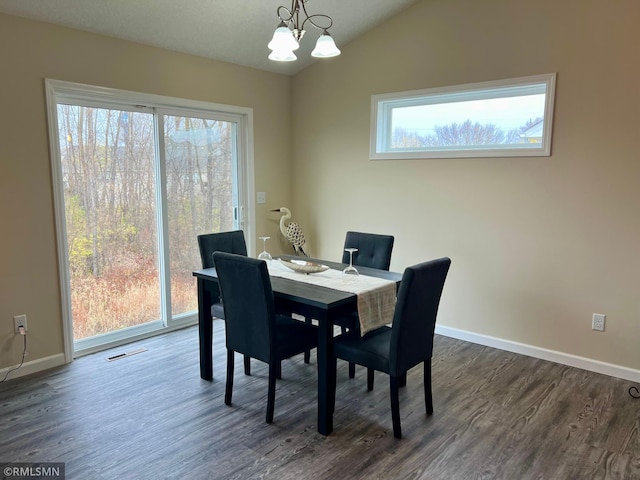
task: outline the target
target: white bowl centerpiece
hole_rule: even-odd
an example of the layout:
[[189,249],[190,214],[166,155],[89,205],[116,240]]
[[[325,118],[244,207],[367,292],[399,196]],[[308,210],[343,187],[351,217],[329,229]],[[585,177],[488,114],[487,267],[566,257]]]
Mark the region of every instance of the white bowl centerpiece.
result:
[[296,259],[286,259],[280,258],[279,261],[284,265],[293,271],[306,274],[322,272],[327,270],[331,268],[326,265],[321,264],[309,261]]

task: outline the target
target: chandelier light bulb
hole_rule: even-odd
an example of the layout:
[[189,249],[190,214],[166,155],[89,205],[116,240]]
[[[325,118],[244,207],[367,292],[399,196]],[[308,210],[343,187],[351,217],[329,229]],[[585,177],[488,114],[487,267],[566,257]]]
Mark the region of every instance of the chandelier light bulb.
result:
[[297,56],[290,50],[273,50],[268,57],[269,60],[284,62],[288,62],[297,60]]
[[293,51],[299,49],[299,44],[294,37],[293,33],[282,21],[281,24],[277,27],[271,40],[267,46],[271,51],[282,50]]
[[341,51],[337,47],[333,39],[325,29],[322,35],[318,39],[315,47],[311,54],[313,57],[322,58],[327,58],[336,56],[340,55]]

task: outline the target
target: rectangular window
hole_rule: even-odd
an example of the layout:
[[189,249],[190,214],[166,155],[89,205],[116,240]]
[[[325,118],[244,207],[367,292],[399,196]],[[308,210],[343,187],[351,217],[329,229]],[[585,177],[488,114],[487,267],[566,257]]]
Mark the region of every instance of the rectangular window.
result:
[[519,78],[372,96],[371,148],[370,159],[462,158],[467,157],[550,156],[555,79],[556,73]]

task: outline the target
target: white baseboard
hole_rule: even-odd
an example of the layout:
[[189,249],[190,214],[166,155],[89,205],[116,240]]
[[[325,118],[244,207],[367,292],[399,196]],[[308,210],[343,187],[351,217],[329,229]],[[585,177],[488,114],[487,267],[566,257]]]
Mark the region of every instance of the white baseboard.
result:
[[[441,335],[482,345],[557,363],[619,378],[640,384],[640,371],[626,367],[578,356],[484,335],[440,325],[436,325],[435,333]],[[13,379],[41,371],[60,366],[65,364],[65,355],[61,353],[47,357],[24,363],[19,369],[10,373],[7,381]],[[15,366],[0,369],[0,378],[4,378],[8,370],[16,367]]]
[[640,384],[640,371],[626,367],[565,353],[484,335],[440,325],[436,325],[435,333],[441,335],[466,341],[511,352],[549,361],[627,380]]
[[[20,377],[57,367],[65,364],[65,357],[63,353],[62,353],[26,362],[16,370],[12,371],[8,376],[7,381]],[[8,371],[18,366],[14,365],[0,370],[0,379],[4,378]]]

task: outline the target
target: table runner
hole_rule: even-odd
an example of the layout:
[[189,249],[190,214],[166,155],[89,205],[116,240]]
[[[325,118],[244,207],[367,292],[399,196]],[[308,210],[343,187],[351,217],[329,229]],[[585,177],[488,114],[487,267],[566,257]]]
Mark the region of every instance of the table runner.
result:
[[358,315],[360,322],[361,335],[392,322],[396,299],[396,283],[385,279],[363,275],[346,275],[341,271],[332,269],[307,275],[293,271],[277,260],[267,261],[269,275],[302,282],[346,292],[356,294],[357,298]]

